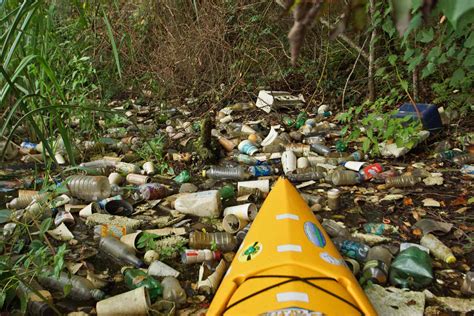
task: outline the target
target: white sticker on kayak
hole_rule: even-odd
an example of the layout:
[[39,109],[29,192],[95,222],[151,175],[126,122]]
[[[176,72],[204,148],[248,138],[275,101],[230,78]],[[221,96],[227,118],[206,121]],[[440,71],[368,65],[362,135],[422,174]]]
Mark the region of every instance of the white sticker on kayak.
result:
[[338,265],[339,266],[344,264],[344,260],[340,259],[338,259],[332,256],[326,252],[322,252],[320,255],[321,259],[322,259],[327,262],[334,265]]
[[281,245],[277,246],[277,251],[280,252],[302,252],[302,247],[299,245],[287,244],[285,245]]
[[309,303],[309,298],[308,294],[301,292],[285,292],[281,293],[277,293],[276,296],[278,302],[298,301],[303,302]]
[[299,216],[294,214],[289,213],[286,213],[282,214],[276,215],[276,219],[278,220],[289,219],[295,220],[299,220]]

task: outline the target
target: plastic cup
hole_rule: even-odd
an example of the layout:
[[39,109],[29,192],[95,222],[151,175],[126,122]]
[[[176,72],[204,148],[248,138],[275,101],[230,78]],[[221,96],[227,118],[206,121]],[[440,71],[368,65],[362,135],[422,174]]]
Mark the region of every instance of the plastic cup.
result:
[[139,287],[139,288],[117,295],[101,301],[97,302],[96,306],[97,316],[116,315],[127,315],[146,316],[149,314],[150,304],[151,306],[150,299],[148,293],[148,289],[144,287]]
[[231,214],[236,216],[238,218],[247,221],[253,221],[255,218],[257,214],[257,208],[255,204],[251,203],[247,203],[247,204],[238,205],[230,207],[225,208],[224,211],[224,217]]
[[229,233],[233,234],[243,229],[248,223],[248,221],[240,218],[233,214],[229,214],[225,216],[224,216],[222,224],[225,231]]

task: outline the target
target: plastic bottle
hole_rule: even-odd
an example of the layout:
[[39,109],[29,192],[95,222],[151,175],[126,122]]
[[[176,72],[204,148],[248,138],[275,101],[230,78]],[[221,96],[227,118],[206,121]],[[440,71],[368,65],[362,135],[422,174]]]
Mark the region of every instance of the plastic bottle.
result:
[[102,224],[100,225],[95,225],[94,228],[94,239],[101,239],[99,238],[110,236],[119,239],[123,236],[129,234],[133,233],[136,231],[124,225],[116,225]]
[[399,255],[394,260],[390,269],[390,284],[397,286],[401,286],[402,288],[421,289],[429,285],[433,279],[432,264],[431,259],[428,253],[415,247],[410,247],[399,253]]
[[154,278],[150,276],[144,271],[137,269],[128,267],[124,267],[121,271],[124,276],[124,282],[129,289],[135,289],[142,286],[147,287],[148,291],[151,301],[154,302],[162,293],[162,287],[159,281]]
[[297,161],[296,156],[293,151],[289,150],[286,150],[282,155],[281,160],[283,171],[286,175],[296,170],[297,165]]
[[325,178],[326,174],[324,172],[316,171],[312,171],[314,172],[298,173],[291,173],[287,175],[288,180],[292,182],[300,182],[314,180],[319,180]]
[[339,209],[340,207],[340,191],[337,189],[332,189],[327,191],[327,204],[329,208],[330,209],[334,211]]
[[332,173],[331,178],[333,184],[337,186],[346,185],[353,185],[357,184],[361,182],[361,178],[359,174],[356,172],[348,170],[337,170]]
[[338,249],[340,253],[344,256],[355,259],[362,262],[366,260],[370,247],[364,244],[354,241],[350,240],[338,239],[334,239],[333,241],[335,245]]
[[453,254],[451,250],[432,234],[426,234],[421,238],[420,243],[423,246],[429,249],[435,258],[439,259],[449,264],[456,262],[456,259]]
[[43,200],[48,197],[46,193],[40,193],[42,194],[31,195],[27,195],[15,198],[8,203],[6,205],[7,208],[12,209],[22,209],[28,206],[33,200],[37,200],[38,201]]
[[147,183],[149,184],[144,184],[139,186],[138,189],[140,197],[145,200],[155,200],[162,199],[170,195],[172,193],[171,192],[168,188],[161,184],[157,183]]
[[295,123],[295,128],[298,129],[303,126],[308,118],[307,114],[304,112],[300,112],[297,117]]
[[179,282],[176,278],[171,276],[168,276],[163,279],[161,283],[163,287],[163,299],[166,300],[175,302],[177,305],[184,304],[186,301],[187,296],[185,291],[184,290],[181,286]]
[[249,173],[245,169],[245,168],[241,166],[233,167],[228,167],[212,166],[207,170],[203,170],[202,174],[205,178],[207,176],[208,178],[217,179],[240,180],[244,180],[250,177]]
[[256,165],[258,162],[258,160],[254,157],[244,154],[236,154],[233,156],[234,160],[234,161],[249,165]]
[[245,238],[251,226],[251,223],[250,223],[241,230],[236,233],[236,238],[239,244],[240,243],[245,239]]
[[76,176],[72,176],[66,179],[67,188],[72,196],[88,201],[102,200],[109,197],[111,193],[111,189],[110,184],[107,177],[103,176],[83,176],[80,175]]
[[397,177],[387,178],[385,181],[387,188],[396,187],[394,188],[410,187],[416,185],[420,180],[420,178],[413,175],[403,175]]
[[97,160],[83,163],[80,164],[81,167],[90,168],[102,168],[115,167],[116,163],[115,161],[104,159],[99,159],[101,160]]
[[349,232],[346,227],[343,226],[339,224],[335,221],[331,219],[323,219],[322,225],[325,230],[328,234],[330,236],[333,238],[341,238],[346,239],[350,236]]
[[213,129],[212,131],[211,129],[211,134],[215,137],[216,137],[218,141],[221,145],[226,151],[230,152],[234,149],[236,145],[230,140],[226,138],[217,131],[218,130]]
[[199,250],[191,249],[186,249],[185,251],[181,253],[181,259],[183,264],[187,264],[200,263],[205,261],[218,260],[221,258],[221,253],[218,251],[212,251],[208,249]]
[[133,265],[139,268],[144,266],[143,261],[136,257],[135,250],[131,247],[117,239],[113,237],[108,236],[101,239],[99,245],[99,249],[119,260]]
[[304,144],[294,143],[290,143],[285,146],[285,150],[294,152],[296,154],[303,155],[307,155],[310,151],[310,145]]
[[74,275],[70,277],[67,273],[61,272],[58,279],[54,276],[50,276],[44,277],[42,276],[38,277],[38,281],[44,286],[49,289],[56,291],[63,292],[65,287],[66,286],[70,286],[70,291],[68,297],[78,301],[99,300],[103,299],[105,295],[103,292],[95,287],[92,282],[85,278],[80,276]]
[[473,295],[474,293],[474,272],[471,271],[471,272],[466,273],[463,283],[461,287],[461,292],[466,295]]
[[263,165],[251,166],[248,168],[248,172],[253,176],[257,177],[264,176],[269,176],[278,172],[278,169],[275,169],[268,165],[267,165],[261,164]]
[[235,248],[237,244],[237,240],[232,234],[225,232],[207,233],[199,231],[195,231],[190,233],[189,240],[189,247],[196,249],[211,249],[215,245],[219,249],[225,252],[231,251]]
[[383,168],[379,163],[375,163],[364,167],[359,173],[360,173],[365,181],[372,179],[374,176],[382,172],[383,172]]
[[384,284],[387,282],[390,265],[392,260],[392,256],[389,250],[381,246],[373,246],[369,251],[367,256],[367,260],[362,271],[362,275],[360,281],[361,284],[365,284],[369,281],[376,284]]
[[318,154],[325,156],[329,155],[331,151],[327,146],[320,144],[319,144],[315,143],[317,144],[312,144],[310,145],[311,151],[312,151]]
[[474,163],[474,155],[472,154],[467,153],[454,157],[452,161],[459,165],[470,164]]
[[452,160],[453,158],[464,154],[462,151],[454,150],[446,150],[446,151],[438,153],[436,156],[442,160]]
[[137,165],[129,163],[122,162],[118,162],[115,164],[115,168],[117,172],[127,175],[130,174],[139,174],[141,171],[139,167]]
[[394,233],[398,231],[398,228],[395,226],[383,223],[367,223],[363,225],[365,231],[370,234],[373,234],[381,236],[382,235],[390,234]]
[[[27,308],[26,306],[27,315],[34,316],[53,316],[57,314],[54,311],[50,306],[44,299],[45,299],[50,303],[52,303],[52,296],[50,292],[44,289],[33,279],[28,282],[28,286],[20,282],[16,290],[16,294],[20,297],[24,298],[27,302]],[[32,289],[32,288],[41,294],[44,298],[36,294]]]

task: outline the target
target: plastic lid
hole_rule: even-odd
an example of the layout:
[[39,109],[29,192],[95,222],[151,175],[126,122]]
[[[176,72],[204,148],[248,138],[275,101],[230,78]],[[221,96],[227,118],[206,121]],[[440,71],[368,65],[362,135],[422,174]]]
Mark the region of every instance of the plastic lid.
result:
[[456,262],[456,258],[455,257],[451,255],[452,256],[449,256],[445,259],[446,263],[451,264],[451,263],[455,263]]
[[328,197],[336,198],[340,196],[340,190],[336,189],[332,189],[328,191],[327,192]]

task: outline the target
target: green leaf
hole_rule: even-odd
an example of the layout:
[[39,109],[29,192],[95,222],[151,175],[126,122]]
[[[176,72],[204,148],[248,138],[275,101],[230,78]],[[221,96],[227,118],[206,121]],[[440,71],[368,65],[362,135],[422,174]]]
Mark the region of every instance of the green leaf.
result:
[[397,57],[398,59],[397,55],[392,55],[394,54],[390,55],[389,54],[388,59],[389,63],[393,66],[395,66],[396,65]]
[[420,53],[410,61],[407,68],[410,72],[414,71],[417,66],[423,61],[423,54]]
[[453,73],[453,74],[450,80],[450,84],[455,87],[459,85],[464,79],[465,77],[465,73],[463,69],[459,68]]
[[362,149],[364,153],[367,153],[370,147],[370,145],[371,143],[369,138],[365,138],[363,142]]
[[63,290],[65,296],[68,296],[72,289],[72,284],[70,283],[68,283],[64,285]]
[[0,224],[6,223],[6,222],[10,221],[11,212],[12,211],[7,209],[3,209],[1,210],[0,211]]
[[464,60],[463,65],[465,67],[470,67],[474,66],[474,49],[471,49],[471,50]]
[[0,292],[0,309],[3,310],[3,306],[6,298],[6,291],[1,290],[3,291]]
[[441,55],[441,48],[436,46],[437,47],[433,47],[429,53],[428,52],[427,59],[428,61],[433,62]]
[[466,17],[471,14],[474,9],[474,1],[470,0],[440,0],[438,6],[451,24],[456,30],[460,22],[461,18]]
[[420,33],[419,38],[420,36],[419,41],[423,43],[428,43],[432,41],[434,37],[434,33],[433,28],[429,28],[428,30],[425,30]]
[[404,61],[408,61],[410,58],[411,57],[412,57],[415,52],[415,50],[411,48],[407,48],[404,55],[403,59]]
[[474,32],[471,32],[469,36],[465,41],[464,43],[464,47],[469,48],[470,48],[474,47]]
[[111,43],[113,55],[114,57],[117,70],[120,79],[122,77],[121,69],[121,65],[120,61],[116,44],[113,33],[112,28],[106,13],[104,9],[103,10],[103,18],[106,25],[107,32],[109,39]]
[[432,74],[435,70],[436,69],[436,65],[434,63],[430,62],[424,68],[422,72],[422,79],[426,78],[427,77]]
[[50,227],[52,223],[52,218],[45,218],[47,219],[43,220],[40,226],[40,235],[42,235],[43,236]]
[[400,84],[403,90],[408,91],[408,82],[406,80],[402,80],[401,79]]

